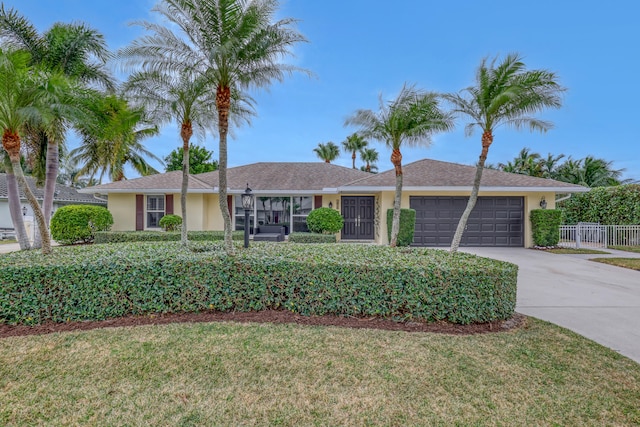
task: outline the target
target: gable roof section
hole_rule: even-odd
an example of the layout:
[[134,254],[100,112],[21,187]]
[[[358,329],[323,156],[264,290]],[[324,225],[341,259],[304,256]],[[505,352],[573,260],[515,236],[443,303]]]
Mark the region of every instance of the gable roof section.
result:
[[[106,205],[106,202],[95,198],[89,194],[80,194],[75,188],[67,187],[56,183],[54,199],[54,202],[94,204]],[[27,181],[30,188],[37,200],[42,200],[44,195],[43,189],[36,187],[34,178],[26,176]],[[0,173],[0,199],[8,199],[8,194],[6,177],[6,173]],[[26,198],[19,189],[20,195],[22,200],[26,200]]]
[[[85,193],[100,193],[104,194],[113,193],[156,192],[161,193],[180,193],[182,184],[182,171],[172,171],[166,173],[150,175],[129,180],[124,180],[85,188],[78,191]],[[211,187],[197,178],[200,175],[189,175],[188,193],[201,193],[212,192]]]
[[[351,182],[365,178],[371,175],[370,173],[324,162],[262,162],[227,169],[227,186],[232,193],[243,192],[248,184],[254,193],[295,193],[302,194],[307,193],[336,192],[336,188]],[[198,178],[217,189],[219,185],[219,172],[215,171],[198,175]]]
[[[403,190],[440,191],[444,190],[455,191],[467,191],[472,188],[477,167],[428,159],[424,159],[403,166]],[[480,191],[553,191],[558,193],[588,192],[589,188],[577,185],[549,179],[541,178],[489,169],[483,171]],[[349,192],[391,190],[395,190],[395,169],[372,175],[340,187],[339,190]]]

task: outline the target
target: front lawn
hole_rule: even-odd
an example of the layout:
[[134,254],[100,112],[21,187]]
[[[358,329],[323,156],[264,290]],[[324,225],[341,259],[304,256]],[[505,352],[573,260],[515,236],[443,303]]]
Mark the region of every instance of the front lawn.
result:
[[640,271],[640,258],[597,258],[590,261],[594,261],[607,264],[626,268]]
[[610,254],[610,252],[603,251],[590,249],[579,248],[553,248],[551,249],[545,249],[546,252],[557,254]]
[[285,325],[224,323],[186,324],[108,329],[2,339],[0,343],[0,425],[156,425],[195,426],[218,425],[298,426],[305,425],[582,425],[640,425],[640,365],[570,331],[530,318],[526,327],[502,333],[463,336]]

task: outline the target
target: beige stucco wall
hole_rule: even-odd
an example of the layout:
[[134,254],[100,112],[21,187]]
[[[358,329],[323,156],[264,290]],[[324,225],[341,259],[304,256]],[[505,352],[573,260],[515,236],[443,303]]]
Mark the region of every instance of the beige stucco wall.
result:
[[111,193],[108,197],[107,207],[113,216],[114,222],[112,229],[114,231],[131,231],[135,230],[136,222],[136,213],[135,215],[136,201],[135,194],[115,194]]
[[[187,194],[186,206],[187,208],[187,226],[188,230],[197,231],[205,230],[205,221],[204,198],[204,194]],[[182,216],[182,211],[180,193],[174,195],[174,214]]]
[[[224,230],[224,223],[220,209],[219,204],[219,196],[216,194],[204,194],[203,205],[203,216],[204,230]],[[232,219],[233,222],[233,216]]]

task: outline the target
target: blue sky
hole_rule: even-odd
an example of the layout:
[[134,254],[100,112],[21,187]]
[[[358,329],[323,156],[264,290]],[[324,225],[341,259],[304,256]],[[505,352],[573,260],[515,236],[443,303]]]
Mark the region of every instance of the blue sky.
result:
[[[540,0],[535,2],[452,0],[445,2],[425,0],[398,0],[394,2],[371,0],[282,0],[279,16],[299,19],[298,28],[310,42],[296,47],[295,56],[290,62],[314,72],[315,77],[296,75],[265,90],[253,91],[258,115],[250,125],[237,130],[229,145],[229,166],[235,166],[260,161],[319,161],[312,150],[318,143],[332,141],[338,144],[357,129],[343,127],[344,119],[359,108],[376,109],[379,93],[386,99],[392,99],[406,82],[430,91],[455,92],[473,83],[475,70],[482,58],[519,52],[529,68],[545,68],[556,72],[567,89],[562,109],[545,112],[540,117],[553,121],[556,127],[544,134],[498,128],[488,159],[489,163],[507,162],[525,146],[543,155],[564,153],[578,159],[590,154],[613,162],[615,168],[625,168],[624,177],[640,181],[640,147],[636,125],[639,119],[640,78],[638,3],[631,0],[596,1],[588,0],[579,2]],[[6,8],[15,7],[43,32],[55,22],[85,22],[103,33],[111,49],[121,48],[141,34],[141,29],[127,25],[136,20],[157,20],[150,12],[155,0],[8,0],[3,2]],[[430,147],[403,148],[404,164],[426,157],[465,164],[475,164],[480,151],[480,134],[465,138],[463,130],[465,122],[460,120],[455,131],[436,135]],[[146,147],[161,158],[181,144],[176,126],[166,126],[160,136],[146,141]],[[391,169],[390,152],[382,143],[372,141],[371,145],[380,152],[379,170]],[[202,143],[218,157],[218,138],[210,136]],[[351,166],[350,154],[343,153],[335,163]]]

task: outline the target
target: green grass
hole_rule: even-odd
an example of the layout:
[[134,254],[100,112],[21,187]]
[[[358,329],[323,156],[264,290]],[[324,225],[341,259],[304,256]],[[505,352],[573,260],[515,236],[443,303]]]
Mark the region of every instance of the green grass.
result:
[[640,253],[640,246],[609,246],[610,249],[612,249],[630,252]]
[[229,425],[287,426],[314,425],[364,426],[369,425],[640,425],[640,366],[627,358],[564,329],[530,318],[528,326],[515,331],[469,336],[461,336],[285,325],[216,323],[121,328],[4,339],[0,343],[0,425],[161,425],[184,426]]
[[610,254],[610,252],[603,251],[590,249],[586,249],[580,248],[581,249],[573,248],[554,248],[552,249],[547,249],[546,251],[551,253],[558,254]]
[[17,243],[17,241],[13,239],[7,239],[3,240],[0,240],[0,245],[8,244],[12,244]]
[[590,260],[593,261],[607,264],[626,268],[640,271],[640,258],[598,258]]

